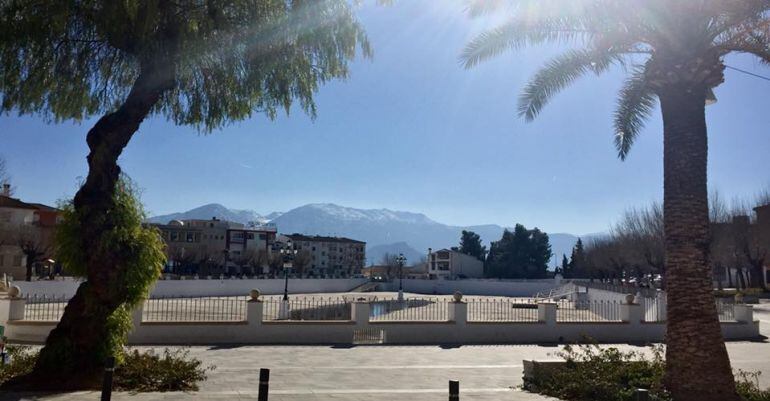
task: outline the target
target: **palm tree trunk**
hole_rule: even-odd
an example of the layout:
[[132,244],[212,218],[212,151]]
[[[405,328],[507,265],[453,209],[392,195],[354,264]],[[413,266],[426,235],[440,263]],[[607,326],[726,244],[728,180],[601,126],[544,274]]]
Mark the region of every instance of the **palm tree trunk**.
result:
[[676,401],[738,401],[734,380],[718,319],[712,288],[711,270],[709,266],[709,223],[707,181],[707,133],[705,117],[705,86],[676,84],[659,91],[664,124],[664,216],[668,301],[668,316],[666,342],[666,385]]
[[114,208],[114,197],[121,170],[117,163],[119,157],[142,122],[159,100],[162,94],[174,87],[174,67],[172,63],[157,63],[143,67],[124,104],[114,112],[103,116],[87,134],[89,172],[86,180],[74,198],[75,211],[80,221],[82,250],[86,255],[87,280],[79,286],[74,297],[70,300],[57,326],[49,335],[33,370],[30,374],[8,384],[11,388],[27,387],[39,390],[45,389],[58,390],[99,388],[105,358],[114,352],[114,333],[108,325],[109,317],[126,302],[125,281],[126,268],[119,255],[109,252],[110,247],[103,243],[106,233],[115,227],[116,222],[112,220],[110,211]]

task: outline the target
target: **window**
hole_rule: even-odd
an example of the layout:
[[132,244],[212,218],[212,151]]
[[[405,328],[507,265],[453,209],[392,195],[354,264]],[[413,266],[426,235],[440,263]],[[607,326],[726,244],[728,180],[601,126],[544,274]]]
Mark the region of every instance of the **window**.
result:
[[259,234],[259,239],[261,240],[265,240],[267,239],[267,235],[265,234]]
[[448,262],[439,262],[438,265],[438,269],[443,271],[447,271],[450,270]]
[[174,242],[178,241],[179,237],[177,232],[171,232],[170,235],[171,241]]
[[194,241],[194,236],[195,234],[191,232],[187,232],[189,233],[186,233],[186,242],[191,243]]
[[312,248],[312,251],[316,251],[316,247],[314,245]]
[[13,258],[13,262],[12,266],[22,266],[22,256],[20,255],[15,255]]
[[254,234],[252,233],[248,233],[247,235],[247,239],[252,240],[254,239]]

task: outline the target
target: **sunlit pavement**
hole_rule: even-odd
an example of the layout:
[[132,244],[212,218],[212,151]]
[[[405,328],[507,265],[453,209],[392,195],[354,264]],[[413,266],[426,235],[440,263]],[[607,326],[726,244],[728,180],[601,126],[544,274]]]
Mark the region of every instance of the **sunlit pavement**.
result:
[[[436,346],[367,346],[347,347],[289,346],[191,347],[190,354],[216,367],[197,393],[137,394],[115,393],[114,400],[257,400],[259,368],[271,368],[270,389],[270,400],[281,401],[336,400],[446,400],[448,395],[448,380],[460,380],[461,400],[549,400],[546,398],[520,391],[516,387],[522,383],[522,359],[553,359],[558,347],[530,345],[493,345],[489,346],[440,347]],[[727,345],[734,369],[766,371],[760,378],[762,387],[770,387],[770,343],[765,342],[732,342]],[[1,400],[99,400],[99,393],[93,392],[42,396],[2,395]],[[770,302],[755,307],[755,317],[761,321],[761,333],[770,338]],[[648,352],[648,348],[628,345],[617,345],[622,349]]]

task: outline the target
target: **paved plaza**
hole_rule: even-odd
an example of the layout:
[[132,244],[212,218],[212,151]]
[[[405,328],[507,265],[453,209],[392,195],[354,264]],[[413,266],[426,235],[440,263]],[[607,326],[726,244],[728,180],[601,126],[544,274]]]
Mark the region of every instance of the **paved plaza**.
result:
[[[140,394],[134,395],[123,393],[113,395],[114,400],[148,401],[153,400],[257,400],[259,368],[271,368],[270,401],[345,401],[362,400],[381,401],[398,399],[405,400],[447,400],[448,380],[459,380],[462,400],[522,400],[549,400],[547,398],[520,391],[516,387],[522,383],[522,359],[552,359],[559,348],[554,346],[522,345],[490,345],[451,347],[429,346],[367,346],[345,347],[313,346],[269,346],[191,347],[191,354],[216,367],[198,393]],[[734,369],[765,371],[761,379],[761,386],[770,387],[770,342],[731,342],[727,345]],[[94,392],[41,396],[10,394],[0,396],[0,400],[99,400],[99,394]],[[755,307],[755,317],[760,320],[763,335],[770,336],[770,302]],[[628,345],[619,345],[622,349],[643,351],[647,348]]]

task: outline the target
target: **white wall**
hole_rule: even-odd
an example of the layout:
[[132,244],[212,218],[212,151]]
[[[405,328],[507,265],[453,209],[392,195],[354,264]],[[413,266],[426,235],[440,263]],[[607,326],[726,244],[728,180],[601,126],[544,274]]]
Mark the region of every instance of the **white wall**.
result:
[[[555,322],[555,312],[543,321],[526,323],[520,322],[466,322],[467,304],[449,304],[456,319],[444,322],[368,322],[369,303],[353,303],[352,321],[272,322],[262,322],[262,302],[248,302],[247,307],[247,320],[242,322],[141,322],[141,310],[133,311],[134,328],[129,336],[129,344],[166,344],[170,345],[193,344],[348,344],[352,342],[355,330],[383,330],[388,344],[489,344],[512,343],[550,343],[579,341],[586,335],[599,342],[662,342],[665,334],[665,323],[645,323],[640,321],[641,311],[639,305],[623,305],[636,311],[628,310],[623,315],[636,317],[623,322]],[[6,326],[6,334],[11,341],[42,342],[56,323],[9,320]],[[727,340],[756,339],[759,335],[759,323],[753,320],[750,306],[744,312],[735,315],[745,317],[746,321],[721,324],[723,334]],[[540,304],[539,308],[551,307],[555,309],[554,305]]]
[[[518,297],[532,297],[539,292],[546,292],[560,286],[554,279],[536,280],[497,280],[475,279],[453,280],[429,280],[403,279],[403,291],[422,294],[448,295],[458,291],[465,295],[484,295]],[[397,291],[399,283],[397,279],[390,283],[383,284],[379,290]]]
[[[161,280],[157,282],[151,292],[152,297],[187,296],[246,296],[251,289],[259,289],[264,295],[280,294],[284,292],[284,279],[254,279],[250,280],[232,279],[222,280]],[[290,293],[319,293],[346,292],[362,284],[367,283],[367,279],[359,278],[357,279],[289,279],[288,289]],[[60,296],[70,297],[74,295],[80,282],[72,280],[65,281],[15,281],[11,284],[21,287],[22,295],[33,294],[62,297]]]

